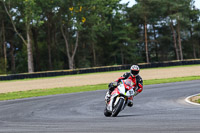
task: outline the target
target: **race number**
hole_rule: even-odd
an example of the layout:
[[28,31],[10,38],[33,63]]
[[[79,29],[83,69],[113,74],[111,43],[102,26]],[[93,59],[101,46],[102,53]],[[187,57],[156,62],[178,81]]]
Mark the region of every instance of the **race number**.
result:
[[133,93],[133,91],[129,91],[130,95],[134,94]]

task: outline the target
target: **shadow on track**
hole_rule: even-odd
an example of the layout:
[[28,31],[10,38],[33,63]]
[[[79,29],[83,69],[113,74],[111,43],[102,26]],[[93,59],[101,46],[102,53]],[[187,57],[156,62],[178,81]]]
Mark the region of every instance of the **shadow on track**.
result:
[[136,115],[132,115],[128,114],[130,115],[119,115],[116,117],[132,117],[141,116],[143,115],[138,115],[134,114]]

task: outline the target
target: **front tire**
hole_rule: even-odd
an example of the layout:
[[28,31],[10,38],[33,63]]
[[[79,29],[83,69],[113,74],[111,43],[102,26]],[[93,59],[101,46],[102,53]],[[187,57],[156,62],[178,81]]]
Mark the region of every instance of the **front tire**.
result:
[[113,109],[111,117],[112,115],[112,117],[116,117],[121,110],[122,107],[124,103],[124,99],[122,98],[120,98],[118,102],[114,108]]

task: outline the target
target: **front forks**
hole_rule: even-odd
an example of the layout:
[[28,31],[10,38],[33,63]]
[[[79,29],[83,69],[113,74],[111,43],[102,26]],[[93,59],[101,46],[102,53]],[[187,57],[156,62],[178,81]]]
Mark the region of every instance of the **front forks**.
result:
[[128,98],[129,97],[124,97],[124,103],[122,109],[123,110],[127,104]]

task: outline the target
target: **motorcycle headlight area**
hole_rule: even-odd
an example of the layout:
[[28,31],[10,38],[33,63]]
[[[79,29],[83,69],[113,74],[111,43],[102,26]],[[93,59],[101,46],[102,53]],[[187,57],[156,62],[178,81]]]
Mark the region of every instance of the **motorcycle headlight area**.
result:
[[121,94],[125,94],[126,93],[125,90],[124,85],[122,84],[118,86],[118,90]]

